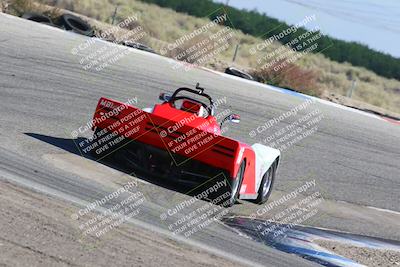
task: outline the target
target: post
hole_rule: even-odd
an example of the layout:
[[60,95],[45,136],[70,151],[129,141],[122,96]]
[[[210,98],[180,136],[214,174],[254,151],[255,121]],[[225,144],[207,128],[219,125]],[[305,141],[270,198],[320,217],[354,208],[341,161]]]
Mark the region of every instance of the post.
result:
[[112,25],[114,25],[115,19],[117,12],[118,6],[118,4],[115,8],[112,18]]
[[238,45],[237,43],[234,54],[232,61],[233,63],[235,61],[238,51],[239,47],[239,43]]
[[354,91],[355,90],[357,81],[354,79],[352,80],[352,84],[348,91],[347,96],[347,97],[351,98]]

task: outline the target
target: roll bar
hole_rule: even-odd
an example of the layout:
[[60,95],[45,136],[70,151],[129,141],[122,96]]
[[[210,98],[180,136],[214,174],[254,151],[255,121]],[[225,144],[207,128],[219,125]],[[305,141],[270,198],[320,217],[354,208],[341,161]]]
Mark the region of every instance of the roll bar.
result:
[[[196,102],[198,102],[204,106],[210,115],[214,115],[214,103],[212,99],[208,94],[204,93],[204,88],[200,86],[199,82],[198,84],[197,82],[195,89],[196,87],[196,90],[185,87],[178,88],[172,95],[168,101],[168,102],[173,104],[175,101],[181,99],[186,98]],[[205,104],[200,101],[193,99],[189,97],[179,96],[178,95],[178,94],[183,91],[184,91],[198,95],[207,98],[210,104],[208,105]]]

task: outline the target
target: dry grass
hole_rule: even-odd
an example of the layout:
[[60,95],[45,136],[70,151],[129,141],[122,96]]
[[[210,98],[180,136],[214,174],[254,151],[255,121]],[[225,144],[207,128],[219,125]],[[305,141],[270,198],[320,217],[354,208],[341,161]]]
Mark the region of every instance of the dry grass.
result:
[[317,73],[315,71],[302,68],[292,63],[287,64],[284,69],[278,68],[276,71],[274,68],[286,62],[283,59],[278,61],[268,68],[259,68],[251,72],[251,75],[261,82],[279,86],[284,88],[293,89],[307,94],[316,96],[321,94],[316,84],[317,77]]
[[[352,85],[353,78],[358,82],[353,95],[354,99],[365,102],[400,113],[400,81],[381,77],[368,70],[345,63],[338,63],[327,58],[320,54],[307,54],[295,62],[292,69],[288,68],[273,79],[274,83],[281,86],[294,88],[313,95],[324,95],[332,93],[345,96]],[[135,14],[140,14],[139,23],[148,34],[142,42],[159,51],[164,47],[166,43],[170,43],[208,23],[208,19],[197,18],[176,12],[170,9],[160,7],[133,0],[63,0],[58,2],[59,6],[98,20],[105,23],[110,23],[116,6],[118,5],[116,21],[120,21]],[[235,30],[236,35],[234,39],[229,40],[229,48],[221,53],[210,62],[204,65],[221,70],[222,66],[233,65],[245,70],[260,72],[257,59],[272,51],[281,47],[280,43],[274,43],[265,50],[252,56],[249,49],[263,40]],[[240,49],[234,64],[232,60],[236,44],[240,44]],[[221,28],[217,26],[209,30],[208,34],[216,33]],[[52,5],[56,0],[41,0],[40,2]],[[268,74],[263,73],[262,77],[269,81]],[[31,2],[27,0],[14,0],[14,2]],[[174,57],[175,52],[168,55]]]
[[9,1],[4,0],[0,0],[0,12],[2,12],[6,13],[8,8],[9,3],[7,2]]
[[55,8],[51,8],[47,6],[38,4],[39,3],[31,0],[2,0],[2,1],[7,7],[7,13],[9,13],[18,16],[22,16],[24,13],[29,12],[43,14],[49,17],[54,21],[55,21],[60,17],[62,13],[61,9],[57,7]]

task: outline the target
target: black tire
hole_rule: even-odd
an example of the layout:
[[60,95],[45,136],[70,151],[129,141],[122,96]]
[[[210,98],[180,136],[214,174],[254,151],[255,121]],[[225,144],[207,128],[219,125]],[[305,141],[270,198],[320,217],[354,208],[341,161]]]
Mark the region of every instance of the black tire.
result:
[[150,47],[140,43],[134,42],[127,40],[122,43],[123,45],[137,49],[148,52],[153,53],[157,53]]
[[227,69],[226,67],[225,73],[236,76],[242,78],[250,80],[254,80],[254,78],[249,74],[245,72],[240,70],[233,67],[228,67]]
[[50,25],[54,25],[50,18],[46,16],[41,14],[28,12],[29,13],[24,13],[22,16],[22,18],[33,21],[40,23],[42,23]]
[[227,189],[230,193],[230,195],[229,199],[225,200],[224,199],[222,203],[224,207],[229,207],[233,206],[236,202],[239,196],[240,191],[240,187],[241,187],[244,175],[246,164],[245,159],[241,164],[237,175],[235,179],[231,179],[231,181],[229,181],[229,185]]
[[254,201],[258,204],[262,204],[265,203],[268,199],[272,191],[273,185],[275,180],[275,176],[277,167],[277,161],[275,161],[267,171],[264,175],[261,182],[258,192],[258,196],[256,200]]
[[60,17],[60,21],[63,27],[67,30],[73,31],[77,33],[91,37],[94,36],[94,32],[91,26],[86,22],[80,18],[76,16],[69,14],[65,14]]

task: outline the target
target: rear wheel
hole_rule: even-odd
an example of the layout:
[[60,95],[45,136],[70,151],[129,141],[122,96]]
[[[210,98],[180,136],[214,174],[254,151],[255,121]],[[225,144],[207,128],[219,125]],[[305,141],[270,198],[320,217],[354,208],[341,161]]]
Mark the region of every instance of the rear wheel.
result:
[[275,161],[267,171],[264,175],[261,182],[258,192],[258,196],[256,200],[256,203],[261,204],[265,203],[268,199],[272,191],[272,189],[275,178],[276,169],[277,165],[277,161]]

